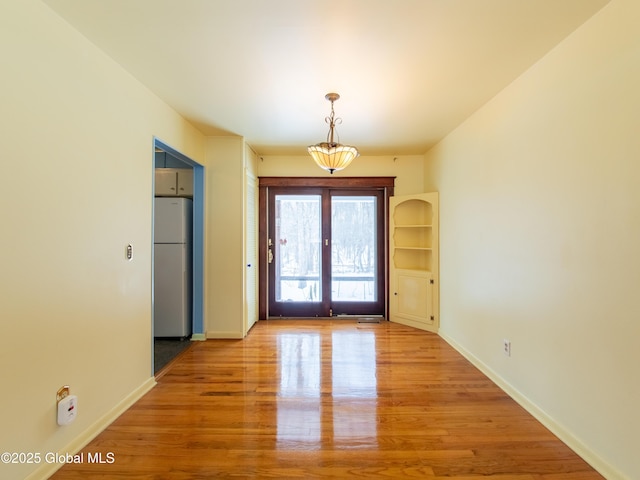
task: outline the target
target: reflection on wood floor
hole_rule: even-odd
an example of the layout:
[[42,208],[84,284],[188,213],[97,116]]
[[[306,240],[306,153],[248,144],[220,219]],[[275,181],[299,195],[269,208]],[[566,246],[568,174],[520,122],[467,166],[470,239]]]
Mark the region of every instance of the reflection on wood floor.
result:
[[586,480],[603,478],[438,336],[393,323],[359,324],[353,320],[279,320],[258,322],[245,340],[212,340],[195,343],[159,380],[159,384],[110,426],[82,451],[89,453],[113,454],[114,463],[65,465],[52,479],[115,478],[144,479],[274,478],[376,478],[471,479],[481,477],[521,480]]

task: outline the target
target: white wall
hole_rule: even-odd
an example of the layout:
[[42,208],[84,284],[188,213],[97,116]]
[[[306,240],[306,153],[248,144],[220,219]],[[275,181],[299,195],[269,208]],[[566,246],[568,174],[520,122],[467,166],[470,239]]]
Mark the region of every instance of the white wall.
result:
[[[441,191],[441,333],[527,405],[608,478],[640,479],[640,412],[640,347],[640,187],[640,3],[635,0],[614,0],[427,154],[425,188]],[[512,357],[502,355],[502,339],[512,341]]]
[[[153,385],[151,349],[151,287],[153,135],[198,161],[204,159],[205,139],[179,116],[38,0],[5,0],[0,3],[0,57],[2,61],[0,88],[3,187],[0,191],[0,214],[3,236],[0,251],[0,376],[4,390],[0,398],[0,452],[71,452],[99,430],[113,415]],[[79,398],[79,413],[75,424],[59,428],[55,419],[55,392],[66,383]],[[41,467],[36,477],[43,477],[43,465],[0,465],[0,478],[23,478]],[[133,244],[133,261],[125,261],[125,245]]]

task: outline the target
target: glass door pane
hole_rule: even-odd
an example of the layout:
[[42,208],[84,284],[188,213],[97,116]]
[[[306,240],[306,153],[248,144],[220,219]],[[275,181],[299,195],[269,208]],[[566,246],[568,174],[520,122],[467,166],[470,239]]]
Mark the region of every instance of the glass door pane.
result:
[[[322,276],[321,213],[322,195],[303,195],[277,194],[275,198],[274,205],[275,227],[274,235],[271,239],[274,257],[273,266],[275,273],[275,302],[286,304],[283,309],[291,310],[292,304],[322,303]],[[280,315],[295,314],[303,314],[295,311],[283,311]]]
[[384,315],[385,294],[384,219],[384,197],[382,191],[332,190],[330,194],[331,210],[330,234],[331,240],[331,252],[330,285],[331,291],[330,308],[333,315]]
[[332,211],[332,229],[331,296],[332,302],[373,302],[377,301],[377,230],[376,218],[377,208],[375,196],[344,196],[332,195],[331,199]]

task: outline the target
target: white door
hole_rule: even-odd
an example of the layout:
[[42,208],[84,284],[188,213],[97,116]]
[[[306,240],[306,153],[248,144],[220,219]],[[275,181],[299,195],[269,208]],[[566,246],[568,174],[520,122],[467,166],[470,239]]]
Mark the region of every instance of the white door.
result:
[[257,179],[247,171],[246,176],[246,235],[245,244],[246,252],[245,299],[246,303],[245,308],[245,335],[258,319],[258,310],[257,306],[258,298],[258,242],[257,244],[258,234],[257,230],[258,206],[257,196],[258,192]]

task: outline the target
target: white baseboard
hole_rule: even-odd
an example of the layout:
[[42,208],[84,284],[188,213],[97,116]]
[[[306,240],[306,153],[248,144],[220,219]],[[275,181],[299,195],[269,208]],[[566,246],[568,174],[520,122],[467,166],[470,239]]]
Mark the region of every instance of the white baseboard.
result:
[[207,338],[207,334],[205,333],[200,333],[196,334],[192,334],[191,339],[191,341],[205,341]]
[[632,480],[611,465],[590,449],[567,429],[505,380],[492,369],[451,338],[439,331],[439,336],[443,339],[468,360],[541,423],[577,454],[602,475],[609,480]]
[[209,332],[209,330],[206,334],[206,339],[240,339],[244,338],[243,332],[239,331],[217,331]]
[[[137,401],[156,385],[155,378],[151,377],[126,397],[113,408],[99,419],[67,445],[57,452],[63,454],[75,454],[81,450],[99,434]],[[64,465],[60,463],[43,463],[40,467],[30,474],[25,480],[41,480],[49,478],[54,473]]]

